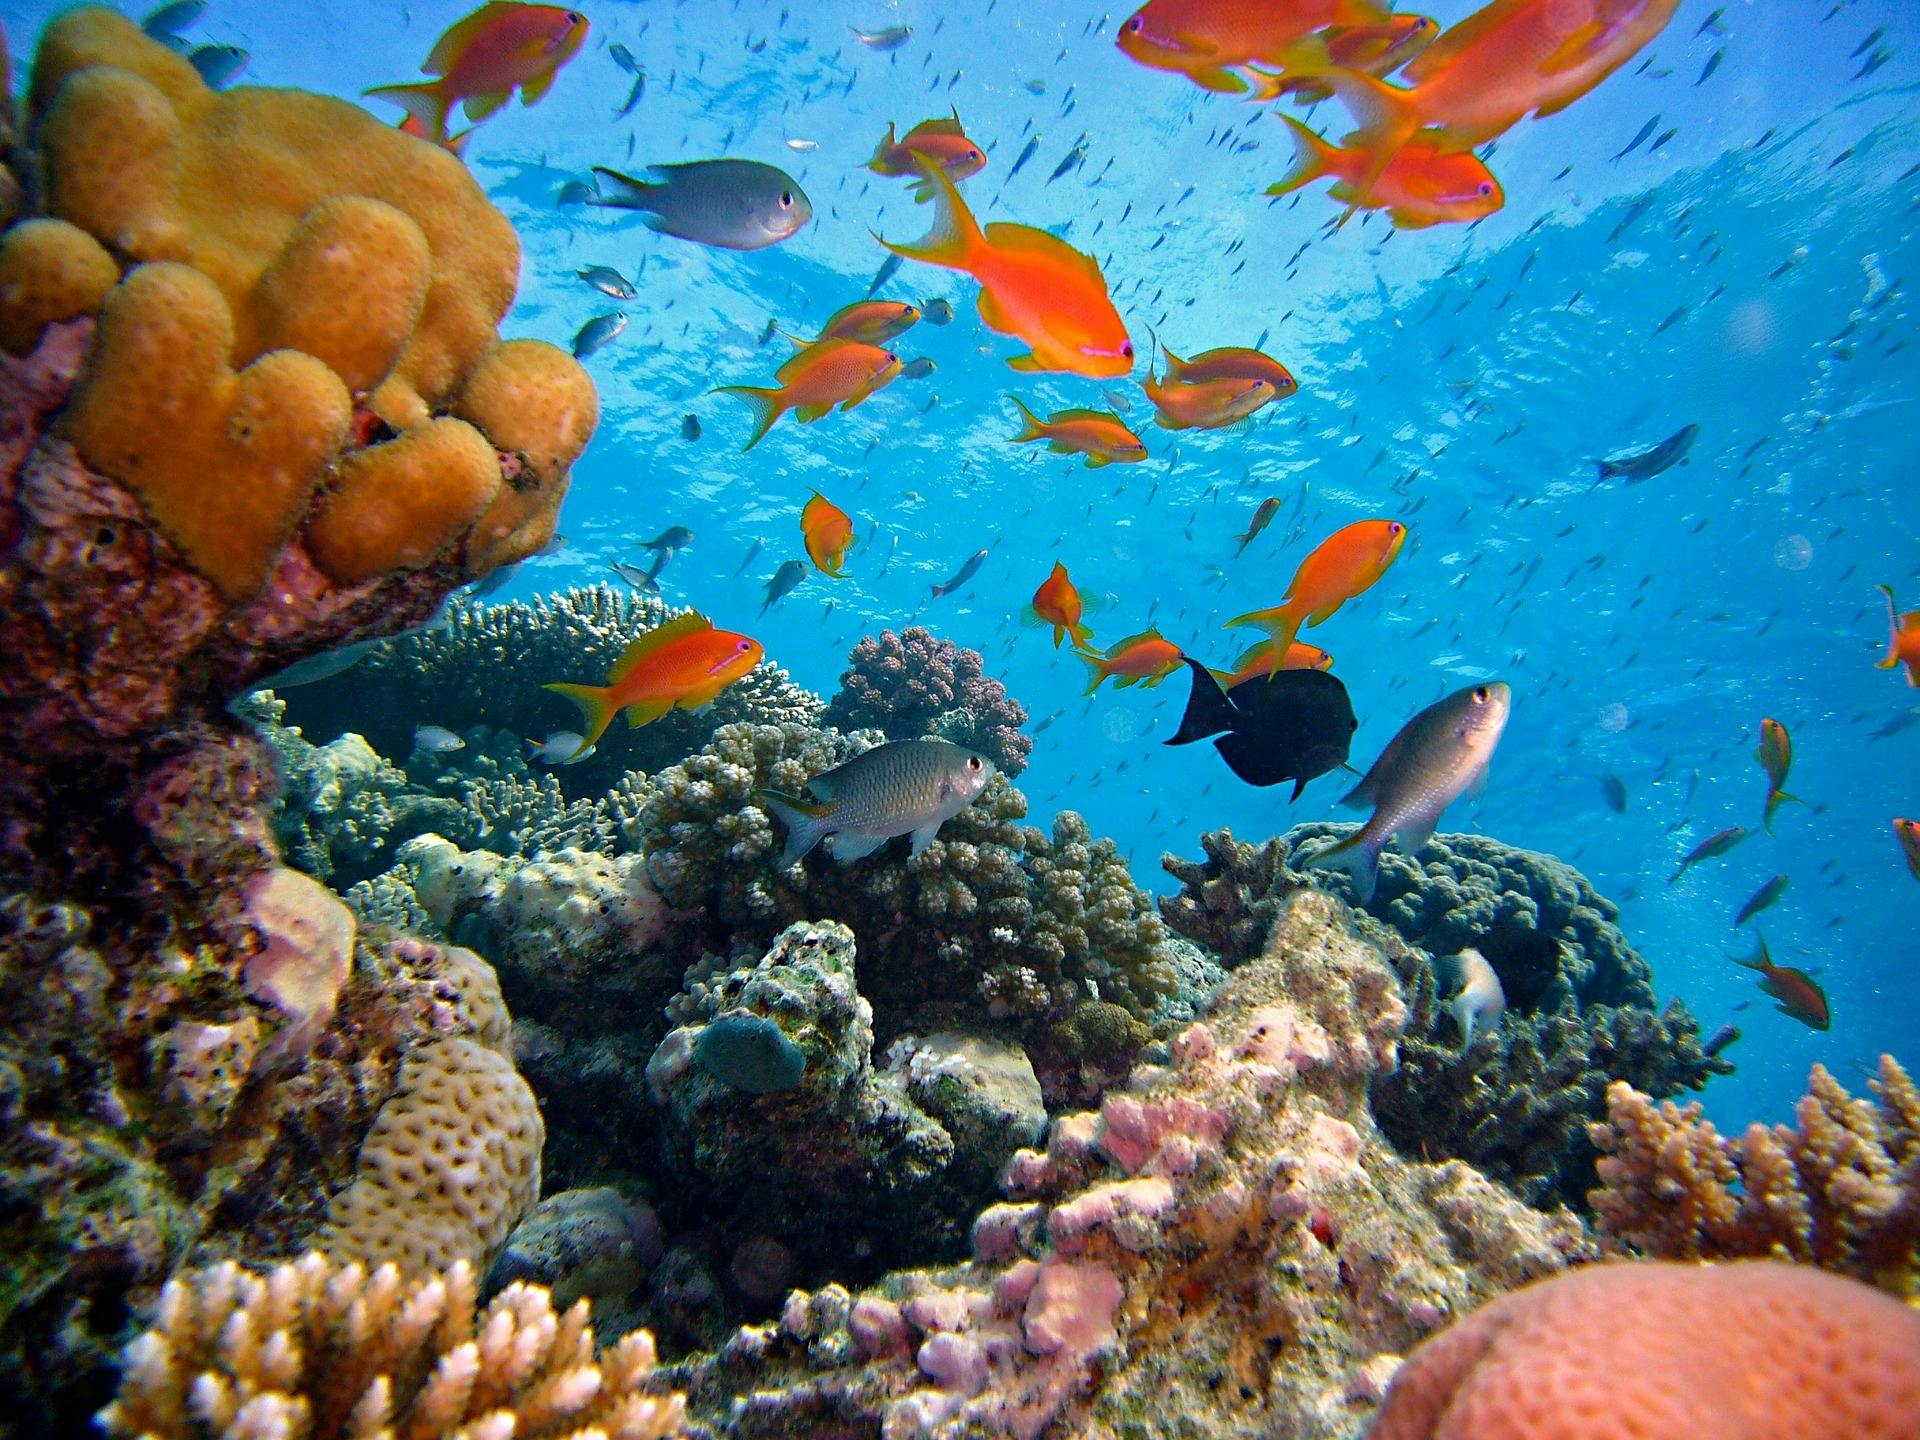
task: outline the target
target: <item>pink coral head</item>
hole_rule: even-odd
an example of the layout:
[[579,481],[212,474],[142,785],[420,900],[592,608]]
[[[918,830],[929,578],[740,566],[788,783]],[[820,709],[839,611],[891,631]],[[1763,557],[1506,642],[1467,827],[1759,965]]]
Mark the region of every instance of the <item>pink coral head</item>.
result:
[[1368,1440],[1808,1440],[1912,1440],[1920,1431],[1920,1314],[1880,1291],[1829,1272],[1769,1260],[1713,1266],[1655,1262],[1618,1263],[1561,1274],[1495,1300],[1416,1349],[1395,1377]]
[[261,1053],[257,1069],[305,1054],[333,1016],[341,988],[348,978],[356,930],[353,914],[330,890],[307,876],[285,867],[254,875],[245,888],[245,919],[261,939],[261,948],[245,965],[241,980],[248,994],[273,1006],[290,1023]]

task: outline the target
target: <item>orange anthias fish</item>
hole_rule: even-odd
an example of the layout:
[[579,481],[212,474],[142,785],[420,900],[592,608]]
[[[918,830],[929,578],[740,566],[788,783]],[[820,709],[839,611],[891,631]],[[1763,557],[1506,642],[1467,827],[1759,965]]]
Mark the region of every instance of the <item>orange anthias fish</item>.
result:
[[1553,115],[1588,93],[1660,33],[1678,8],[1679,0],[1495,0],[1444,32],[1405,68],[1411,88],[1397,87],[1357,70],[1328,70],[1324,78],[1351,111],[1360,129],[1346,143],[1374,152],[1379,167],[1420,131],[1435,148],[1462,152],[1500,135],[1529,114]]
[[1330,670],[1335,662],[1332,655],[1316,646],[1296,641],[1287,646],[1278,665],[1274,665],[1275,643],[1271,640],[1262,640],[1241,654],[1232,671],[1212,671],[1222,688],[1230,690],[1253,679],[1267,677],[1279,671],[1301,669]]
[[762,645],[747,636],[715,628],[708,618],[689,611],[637,637],[614,666],[605,686],[553,682],[542,687],[567,697],[581,709],[586,733],[570,758],[578,758],[597,743],[618,711],[625,710],[631,727],[646,725],[675,709],[698,710],[755,667],[763,656]]
[[845,558],[855,541],[853,522],[848,515],[815,491],[803,508],[800,522],[806,551],[817,569],[833,578],[844,578],[843,569]]
[[[1326,67],[1353,70],[1383,78],[1421,54],[1440,34],[1440,25],[1430,17],[1414,14],[1396,14],[1383,24],[1334,28],[1321,32],[1318,38],[1325,44]],[[1249,76],[1253,85],[1253,100],[1267,102],[1290,94],[1298,104],[1311,104],[1330,97],[1333,89],[1314,73],[1274,73],[1250,67]]]
[[1892,669],[1898,664],[1906,667],[1909,686],[1920,687],[1920,610],[1898,614],[1892,588],[1881,584],[1879,588],[1886,600],[1889,624],[1889,640],[1887,655],[1877,663],[1877,668]]
[[1302,624],[1319,626],[1349,600],[1376,584],[1397,557],[1406,539],[1407,529],[1401,522],[1378,519],[1356,522],[1336,532],[1312,552],[1297,568],[1281,606],[1244,614],[1226,622],[1227,626],[1253,625],[1268,629],[1274,645],[1273,662],[1286,654]]
[[990,328],[1025,341],[1032,349],[1008,362],[1019,371],[1064,371],[1094,378],[1114,378],[1131,372],[1135,352],[1095,260],[1046,232],[1010,222],[996,222],[981,230],[950,179],[922,156],[915,160],[934,187],[937,208],[931,232],[914,246],[879,241],[895,254],[971,274],[982,286],[978,304],[981,317]]
[[1058,649],[1064,639],[1070,637],[1076,650],[1089,646],[1092,631],[1082,622],[1085,608],[1082,598],[1070,579],[1064,563],[1056,562],[1050,575],[1035,592],[1028,612],[1035,622],[1053,626],[1053,646]]
[[578,51],[586,38],[589,22],[579,12],[557,6],[493,0],[450,28],[438,41],[421,69],[438,80],[373,88],[366,95],[394,102],[419,118],[427,138],[441,144],[448,139],[446,120],[454,105],[462,105],[469,120],[482,121],[506,104],[517,87],[525,106],[537,102],[551,86],[560,67]]
[[1760,741],[1755,752],[1755,758],[1762,766],[1768,778],[1769,788],[1764,807],[1764,825],[1770,834],[1774,813],[1783,802],[1804,803],[1796,796],[1787,793],[1783,788],[1792,763],[1792,743],[1786,727],[1774,718],[1762,718]]
[[1750,958],[1731,957],[1738,965],[1760,972],[1760,990],[1779,1002],[1776,1009],[1818,1031],[1827,1031],[1830,1026],[1830,1006],[1824,990],[1809,974],[1796,968],[1777,966],[1772,961],[1763,937],[1758,937],[1757,952]]
[[1162,383],[1150,371],[1142,387],[1156,409],[1156,422],[1165,430],[1220,429],[1245,419],[1277,397],[1273,384],[1263,379],[1229,378],[1189,383]]
[[1048,440],[1050,450],[1056,453],[1080,453],[1087,456],[1087,468],[1098,468],[1111,463],[1136,463],[1147,458],[1147,450],[1143,442],[1113,413],[1079,408],[1060,411],[1043,421],[1017,397],[1008,396],[1022,416],[1023,427],[1012,443],[1028,443],[1040,440]]
[[1202,352],[1189,359],[1183,359],[1161,342],[1157,342],[1165,370],[1164,384],[1199,384],[1217,380],[1239,378],[1264,380],[1273,386],[1277,398],[1285,398],[1297,392],[1296,379],[1284,365],[1259,351],[1248,347],[1219,347]]
[[893,380],[903,367],[897,356],[883,349],[846,340],[826,340],[801,350],[776,371],[779,388],[736,386],[718,387],[714,393],[741,395],[755,409],[755,430],[743,450],[753,449],[785,410],[794,409],[803,423],[814,423],[837,404],[848,411]]
[[1255,87],[1234,70],[1254,62],[1291,69],[1325,63],[1325,47],[1301,44],[1311,33],[1333,26],[1381,26],[1391,21],[1387,5],[1379,0],[1148,0],[1121,27],[1115,45],[1131,59],[1149,68],[1183,74],[1205,90],[1239,94]]
[[[965,135],[956,111],[951,118],[934,118],[923,121],[897,140],[892,121],[867,168],[888,177],[920,176],[916,155],[938,167],[954,183],[981,172],[988,162],[985,153]],[[910,192],[917,203],[924,203],[936,193],[930,181],[920,177]]]
[[1397,150],[1369,186],[1367,182],[1376,160],[1370,151],[1336,148],[1290,117],[1281,115],[1295,144],[1295,160],[1287,176],[1264,191],[1269,196],[1284,195],[1329,175],[1337,180],[1328,193],[1353,209],[1385,209],[1397,229],[1421,229],[1437,224],[1472,222],[1497,212],[1504,204],[1504,191],[1486,165],[1472,152],[1449,152],[1415,141]]
[[883,345],[913,327],[921,318],[920,309],[905,302],[866,300],[852,303],[835,312],[814,341],[788,336],[801,349],[827,339],[842,339],[875,346]]
[[1920,823],[1910,819],[1894,818],[1892,826],[1903,853],[1910,872],[1916,880],[1920,880]]
[[1075,652],[1089,666],[1090,680],[1084,694],[1093,694],[1109,677],[1118,677],[1118,689],[1144,682],[1151,688],[1182,667],[1184,658],[1182,652],[1154,630],[1149,630],[1119,641],[1102,654],[1078,647]]
[[1255,538],[1265,530],[1279,510],[1280,502],[1277,497],[1268,497],[1260,503],[1253,515],[1247,531],[1238,537],[1239,543],[1236,553],[1237,558]]

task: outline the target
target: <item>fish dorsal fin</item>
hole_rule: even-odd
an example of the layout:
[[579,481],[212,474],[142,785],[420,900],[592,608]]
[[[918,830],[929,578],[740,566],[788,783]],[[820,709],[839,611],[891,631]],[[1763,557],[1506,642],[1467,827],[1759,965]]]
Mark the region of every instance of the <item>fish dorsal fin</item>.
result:
[[1108,422],[1124,429],[1124,423],[1114,413],[1085,408],[1071,408],[1056,412],[1048,419],[1050,424],[1066,421],[1093,421]]
[[1428,48],[1402,71],[1403,77],[1414,84],[1422,83],[1442,71],[1462,53],[1509,22],[1523,10],[1537,6],[1539,0],[1493,0],[1478,11],[1444,29]]
[[609,685],[616,685],[629,676],[639,664],[671,643],[714,628],[710,620],[696,612],[688,612],[638,636],[623,653],[610,672]]
[[1043,230],[1014,222],[996,221],[985,226],[984,234],[989,246],[1003,254],[1038,259],[1047,259],[1062,263],[1082,278],[1104,287],[1104,281],[1096,262],[1091,256],[1077,250],[1067,242]]
[[444,75],[478,36],[507,13],[521,8],[504,0],[491,0],[444,33],[432,50],[422,68],[424,74]]
[[839,351],[854,343],[838,338],[829,338],[819,340],[799,350],[775,370],[775,378],[785,384],[789,384],[802,374],[807,366],[823,362]]
[[1155,629],[1150,629],[1117,641],[1106,652],[1107,658],[1114,658],[1135,645],[1147,642],[1162,642],[1163,638]]
[[954,136],[964,136],[964,132],[956,114],[953,118],[939,117],[927,119],[912,127],[905,138],[909,142],[917,137],[941,135]]

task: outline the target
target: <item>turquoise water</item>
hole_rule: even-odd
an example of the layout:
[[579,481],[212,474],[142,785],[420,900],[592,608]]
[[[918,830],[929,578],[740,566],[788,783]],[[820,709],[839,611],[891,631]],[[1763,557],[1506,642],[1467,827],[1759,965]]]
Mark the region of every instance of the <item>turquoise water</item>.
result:
[[[1056,557],[1107,607],[1093,622],[1104,641],[1156,624],[1178,645],[1223,664],[1246,642],[1219,621],[1279,599],[1298,559],[1337,526],[1376,514],[1407,519],[1413,538],[1386,580],[1306,638],[1333,651],[1361,721],[1352,758],[1363,767],[1415,709],[1478,678],[1510,681],[1516,706],[1486,794],[1445,822],[1570,859],[1614,899],[1664,991],[1683,995],[1707,1028],[1738,1022],[1737,1072],[1706,1097],[1718,1119],[1780,1118],[1817,1060],[1855,1089],[1881,1049],[1912,1053],[1920,927],[1889,817],[1920,814],[1920,724],[1871,738],[1920,712],[1920,693],[1873,665],[1886,638],[1876,581],[1920,605],[1920,524],[1910,444],[1920,364],[1912,339],[1920,79],[1911,8],[1894,0],[1689,1],[1651,50],[1563,115],[1514,129],[1490,156],[1508,205],[1484,224],[1393,234],[1377,216],[1328,236],[1325,195],[1267,201],[1291,147],[1260,109],[1134,65],[1111,45],[1123,12],[1065,5],[642,3],[591,4],[592,35],[545,100],[484,125],[467,158],[523,237],[522,295],[504,330],[565,343],[591,316],[623,308],[627,331],[589,360],[605,413],[564,512],[568,547],[523,569],[508,595],[592,581],[671,523],[698,534],[666,571],[665,595],[757,637],[801,682],[829,693],[857,637],[912,622],[979,649],[1046,728],[1021,783],[1040,815],[1072,806],[1123,844],[1144,884],[1165,888],[1156,860],[1221,824],[1254,839],[1333,814],[1339,780],[1318,780],[1297,805],[1234,780],[1208,746],[1167,751],[1187,684],[1082,697],[1082,667],[1016,616]],[[927,224],[903,185],[860,169],[890,120],[905,128],[952,105],[991,161],[963,190],[980,216],[1047,227],[1097,256],[1142,354],[1150,325],[1181,353],[1260,338],[1302,387],[1241,432],[1176,436],[1153,429],[1137,383],[1110,382],[1153,452],[1143,465],[1098,470],[1010,444],[1013,392],[1038,409],[1107,404],[1096,381],[1009,371],[1014,344],[979,324],[966,277],[908,262],[881,296],[954,302],[954,324],[916,327],[897,346],[939,368],[807,429],[785,420],[748,455],[746,408],[711,387],[765,383],[785,347],[758,343],[770,320],[805,333],[864,292],[884,256],[867,231],[912,240]],[[816,221],[785,246],[742,256],[657,237],[626,212],[557,208],[559,186],[597,164],[626,169],[724,154],[783,165],[812,196]],[[214,5],[192,35],[250,51],[246,81],[343,94],[405,79],[465,3]],[[1793,885],[1760,925],[1779,963],[1823,969],[1835,1022],[1821,1035],[1777,1013],[1725,954],[1751,950],[1732,913],[1772,873]],[[816,576],[759,620],[764,579],[799,550],[798,510],[815,488],[855,515],[863,540],[842,583]],[[1798,760],[1777,828],[1668,887],[1680,855],[1713,830],[1757,823],[1765,784],[1751,753],[1766,714],[1792,729]],[[1646,448],[1689,422],[1702,427],[1689,463],[1641,485],[1593,487],[1594,456]],[[617,266],[641,293],[617,308],[574,277],[585,264]],[[1234,538],[1266,495],[1281,499],[1280,518],[1236,560]],[[991,558],[957,595],[930,601],[928,590],[983,546]],[[632,82],[607,51],[623,43],[649,75],[643,101],[618,119]],[[19,45],[51,10],[6,3],[0,15]],[[902,49],[876,54],[849,30],[913,26]],[[1880,25],[1893,58],[1868,77],[1853,52]],[[1612,160],[1655,114],[1673,139]],[[1607,773],[1626,785],[1624,815],[1602,801]],[[1449,0],[1427,8],[1446,23],[1474,7]],[[1017,178],[1007,174],[1032,135],[1041,142]],[[1048,179],[1077,144],[1085,164]]]

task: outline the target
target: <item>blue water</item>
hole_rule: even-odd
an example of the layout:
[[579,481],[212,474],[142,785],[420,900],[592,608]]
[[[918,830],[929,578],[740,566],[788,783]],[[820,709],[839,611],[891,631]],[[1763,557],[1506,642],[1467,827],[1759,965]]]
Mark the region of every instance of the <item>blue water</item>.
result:
[[[1920,606],[1920,513],[1911,454],[1920,361],[1914,338],[1920,50],[1907,0],[1690,0],[1648,53],[1560,117],[1522,124],[1491,154],[1508,206],[1483,224],[1393,235],[1377,217],[1327,236],[1336,207],[1320,193],[1268,202],[1291,146],[1259,109],[1133,65],[1110,42],[1124,11],[1065,4],[598,3],[586,48],[537,107],[507,111],[479,130],[468,158],[524,239],[523,291],[505,330],[563,343],[610,303],[573,276],[584,264],[614,264],[640,285],[625,334],[590,360],[605,412],[563,516],[569,548],[526,567],[509,595],[592,581],[669,523],[698,532],[667,572],[667,595],[755,635],[800,681],[828,693],[859,635],[915,621],[973,647],[1048,727],[1021,782],[1041,816],[1068,805],[1117,838],[1155,889],[1162,850],[1197,855],[1200,831],[1222,825],[1255,839],[1334,813],[1338,778],[1319,780],[1296,806],[1235,781],[1208,747],[1166,751],[1187,685],[1081,697],[1082,667],[1016,616],[1056,557],[1108,607],[1094,621],[1104,641],[1156,624],[1175,642],[1222,664],[1246,641],[1218,621],[1279,599],[1297,561],[1334,527],[1375,514],[1407,518],[1413,539],[1385,581],[1306,638],[1334,651],[1362,722],[1353,757],[1364,766],[1414,709],[1477,678],[1511,681],[1516,707],[1487,792],[1445,822],[1569,858],[1623,905],[1626,930],[1707,1027],[1739,1023],[1738,1072],[1707,1095],[1719,1120],[1781,1119],[1817,1060],[1855,1087],[1883,1048],[1919,1060],[1920,925],[1889,817],[1920,814],[1920,726],[1868,738],[1920,705],[1900,676],[1873,668],[1886,634],[1875,581]],[[955,302],[951,327],[918,326],[897,347],[940,368],[804,430],[786,419],[749,455],[746,407],[709,389],[765,381],[786,350],[757,343],[771,318],[804,333],[863,292],[884,256],[867,231],[916,239],[927,211],[861,167],[890,119],[904,128],[954,105],[992,162],[964,191],[981,216],[1049,227],[1098,256],[1137,343],[1150,324],[1182,353],[1257,339],[1297,373],[1302,390],[1238,434],[1169,436],[1132,383],[1114,383],[1154,453],[1142,466],[1096,470],[1011,444],[1010,391],[1040,409],[1105,404],[1094,381],[1010,372],[1014,344],[979,325],[965,277],[909,263],[882,295]],[[817,220],[786,246],[741,256],[655,236],[625,212],[557,211],[555,192],[596,163],[625,169],[723,154],[783,165],[811,194]],[[465,2],[216,4],[193,35],[251,51],[246,81],[337,93],[408,79]],[[1776,871],[1793,886],[1760,924],[1779,963],[1823,968],[1835,1023],[1821,1035],[1776,1012],[1725,954],[1752,949],[1732,912]],[[815,487],[855,515],[865,540],[841,584],[817,576],[759,622],[761,584],[799,545],[797,511]],[[1798,760],[1777,828],[1667,887],[1680,854],[1715,829],[1757,824],[1765,784],[1751,754],[1764,714],[1791,727]],[[1702,428],[1690,462],[1643,485],[1593,487],[1593,456],[1646,447],[1690,422]],[[1281,518],[1236,561],[1233,539],[1265,495],[1282,499]],[[929,588],[982,546],[992,557],[962,592],[930,603]],[[617,39],[650,76],[644,101],[617,120],[632,81],[606,50]],[[10,0],[0,12],[20,51],[51,10]],[[1861,81],[1853,51],[1880,25],[1893,60]],[[912,24],[900,51],[872,53],[849,30]],[[1656,112],[1671,141],[1611,160]],[[1624,816],[1602,803],[1606,772],[1626,783]],[[1030,134],[1042,143],[1016,179],[1006,175]],[[1447,0],[1426,9],[1448,23],[1475,7]],[[1085,166],[1048,181],[1076,142]]]

